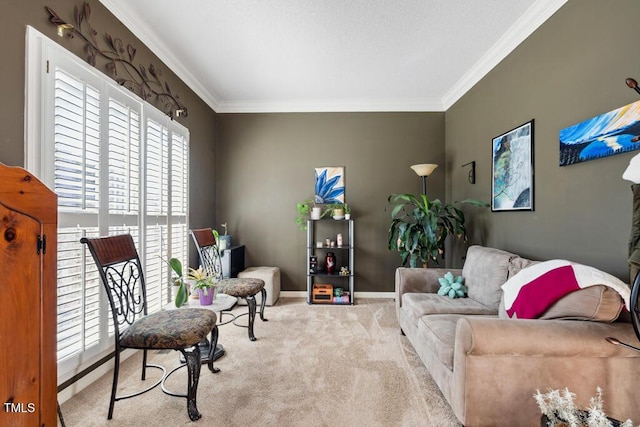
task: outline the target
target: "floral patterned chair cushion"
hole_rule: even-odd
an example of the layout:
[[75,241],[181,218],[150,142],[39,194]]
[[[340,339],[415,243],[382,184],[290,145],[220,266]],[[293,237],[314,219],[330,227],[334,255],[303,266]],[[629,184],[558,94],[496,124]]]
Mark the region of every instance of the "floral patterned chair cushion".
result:
[[190,309],[164,310],[150,314],[141,318],[135,322],[123,332],[120,341],[121,346],[129,348],[172,349],[187,348],[195,345],[202,341],[215,326],[217,318],[215,313],[206,309]]
[[228,278],[220,281],[217,285],[219,292],[239,298],[245,298],[249,296],[254,296],[264,288],[265,283],[262,279],[250,278]]

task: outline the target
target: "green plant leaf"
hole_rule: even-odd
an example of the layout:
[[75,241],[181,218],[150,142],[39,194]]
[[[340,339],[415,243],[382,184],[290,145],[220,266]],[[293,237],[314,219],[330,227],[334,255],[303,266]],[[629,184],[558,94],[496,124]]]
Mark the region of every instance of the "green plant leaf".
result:
[[186,303],[188,299],[187,290],[186,292],[186,287],[183,281],[181,279],[181,282],[176,293],[175,299],[175,303],[176,307],[180,307]]
[[179,278],[182,278],[183,275],[182,264],[180,260],[176,258],[172,258],[169,260],[169,264],[172,269]]
[[394,218],[398,215],[399,212],[403,210],[404,206],[403,204],[399,204],[394,207],[391,213],[391,217]]

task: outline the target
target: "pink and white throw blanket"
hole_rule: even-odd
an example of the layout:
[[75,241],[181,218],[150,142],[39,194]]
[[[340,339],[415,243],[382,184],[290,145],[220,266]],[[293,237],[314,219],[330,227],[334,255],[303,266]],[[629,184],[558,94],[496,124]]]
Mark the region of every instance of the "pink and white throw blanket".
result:
[[564,260],[550,260],[535,264],[520,271],[502,285],[504,296],[505,309],[510,318],[515,316],[520,319],[530,319],[537,318],[558,300],[573,291],[596,285],[605,285],[617,291],[621,296],[628,311],[630,304],[630,290],[628,285],[611,275],[591,267]]

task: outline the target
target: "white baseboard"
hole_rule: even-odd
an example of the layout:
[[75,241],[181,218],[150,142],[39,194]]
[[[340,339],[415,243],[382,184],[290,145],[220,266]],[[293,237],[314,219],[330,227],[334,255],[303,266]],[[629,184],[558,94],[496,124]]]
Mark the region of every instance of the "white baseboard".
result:
[[381,299],[394,299],[395,297],[395,292],[355,292],[355,299],[360,298]]
[[[395,298],[395,292],[355,292],[354,298],[388,299],[392,299]],[[307,291],[280,291],[280,297],[285,298],[307,298]]]

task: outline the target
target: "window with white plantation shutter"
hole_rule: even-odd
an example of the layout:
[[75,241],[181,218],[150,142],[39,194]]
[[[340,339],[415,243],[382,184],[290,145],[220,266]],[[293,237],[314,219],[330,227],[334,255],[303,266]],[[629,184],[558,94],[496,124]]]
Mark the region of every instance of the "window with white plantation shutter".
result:
[[150,312],[159,310],[172,300],[168,259],[175,256],[187,265],[188,243],[188,130],[40,34],[31,29],[28,49],[34,42],[42,53],[41,57],[29,56],[28,70],[39,78],[37,96],[28,91],[27,102],[37,103],[44,108],[32,108],[28,121],[39,120],[43,129],[41,138],[27,138],[27,166],[58,194],[58,359],[59,381],[64,381],[113,349],[111,313],[94,263],[86,247],[80,244],[80,237],[132,233],[144,268]]

